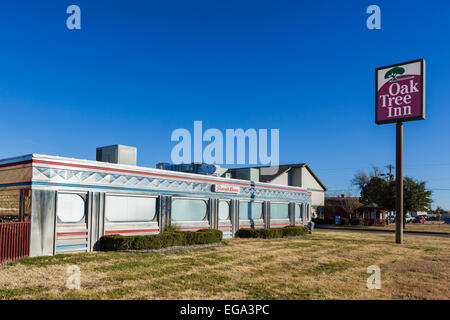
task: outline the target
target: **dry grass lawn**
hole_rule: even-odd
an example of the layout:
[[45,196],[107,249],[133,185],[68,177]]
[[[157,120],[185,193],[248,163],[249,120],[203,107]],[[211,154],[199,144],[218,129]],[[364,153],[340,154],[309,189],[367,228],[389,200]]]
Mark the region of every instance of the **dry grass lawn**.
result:
[[[449,299],[450,238],[409,235],[405,235],[405,245],[394,245],[394,235],[335,231],[317,231],[310,237],[271,240],[255,239],[234,239],[226,241],[228,245],[218,247],[184,251],[147,254],[103,252],[84,254],[60,255],[53,257],[26,258],[18,262],[0,267],[0,299]],[[377,264],[381,269],[382,289],[369,291],[366,286],[366,267]],[[78,265],[81,270],[81,290],[68,290],[65,285],[68,275],[66,271],[69,265]]]

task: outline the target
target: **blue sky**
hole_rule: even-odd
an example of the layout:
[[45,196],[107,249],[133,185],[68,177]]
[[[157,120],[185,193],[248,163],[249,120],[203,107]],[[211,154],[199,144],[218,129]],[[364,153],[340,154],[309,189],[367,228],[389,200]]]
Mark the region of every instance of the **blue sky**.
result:
[[[395,161],[395,125],[375,125],[374,120],[374,68],[424,57],[427,63],[427,120],[405,123],[405,174],[427,182],[428,187],[434,191],[435,204],[450,209],[450,131],[448,125],[450,113],[450,50],[448,16],[450,5],[448,1],[274,1],[172,1],[83,1],[38,1],[1,1],[0,8],[0,159],[33,152],[95,160],[95,147],[119,143],[138,147],[138,164],[153,167],[157,162],[170,160],[170,152],[175,143],[170,141],[171,132],[178,128],[193,129],[193,120],[201,120],[205,129],[250,128],[280,129],[280,163],[307,162],[332,192],[349,192],[351,179],[357,170],[369,170],[372,165],[382,167]],[[66,7],[72,4],[80,5],[82,13],[82,29],[73,31],[66,29]],[[381,7],[381,30],[368,30],[366,9],[371,3]]]

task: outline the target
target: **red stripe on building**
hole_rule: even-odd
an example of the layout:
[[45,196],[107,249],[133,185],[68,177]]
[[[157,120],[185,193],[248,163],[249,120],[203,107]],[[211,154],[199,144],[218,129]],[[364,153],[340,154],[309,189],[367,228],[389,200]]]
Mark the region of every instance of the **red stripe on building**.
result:
[[244,228],[259,227],[264,227],[264,225],[246,225],[244,226],[240,226],[240,228]]
[[291,224],[271,224],[271,226],[288,226]]
[[87,232],[66,232],[64,233],[57,233],[57,236],[70,236],[83,235],[87,235]]
[[209,227],[196,227],[194,228],[180,228],[180,230],[198,230],[205,229],[209,229]]

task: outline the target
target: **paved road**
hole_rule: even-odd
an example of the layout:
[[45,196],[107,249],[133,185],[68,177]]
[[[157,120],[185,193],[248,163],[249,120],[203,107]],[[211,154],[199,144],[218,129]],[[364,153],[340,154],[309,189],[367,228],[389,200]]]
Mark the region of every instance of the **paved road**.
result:
[[[388,230],[366,229],[360,229],[341,227],[337,228],[335,227],[331,227],[321,226],[315,225],[315,229],[327,230],[340,231],[366,232],[381,233],[390,233],[395,234],[395,230]],[[450,234],[448,233],[429,232],[415,231],[404,231],[404,234],[406,234],[424,236],[432,236],[450,238]]]

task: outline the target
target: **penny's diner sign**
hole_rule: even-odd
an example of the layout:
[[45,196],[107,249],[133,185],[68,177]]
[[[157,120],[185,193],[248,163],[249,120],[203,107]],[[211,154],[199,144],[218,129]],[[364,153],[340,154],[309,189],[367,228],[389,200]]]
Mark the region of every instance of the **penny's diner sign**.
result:
[[240,193],[240,187],[238,187],[227,185],[219,184],[215,184],[211,187],[213,188],[212,190],[213,192],[224,193],[229,193],[236,194]]

